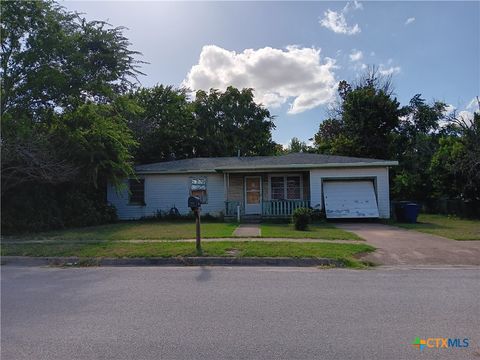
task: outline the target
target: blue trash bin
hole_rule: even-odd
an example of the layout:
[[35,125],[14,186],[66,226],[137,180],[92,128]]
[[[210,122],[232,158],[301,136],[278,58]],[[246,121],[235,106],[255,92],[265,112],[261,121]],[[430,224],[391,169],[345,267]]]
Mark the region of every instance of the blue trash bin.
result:
[[420,211],[420,207],[418,204],[414,203],[409,203],[404,205],[403,210],[404,220],[409,223],[415,223],[417,222],[417,218]]

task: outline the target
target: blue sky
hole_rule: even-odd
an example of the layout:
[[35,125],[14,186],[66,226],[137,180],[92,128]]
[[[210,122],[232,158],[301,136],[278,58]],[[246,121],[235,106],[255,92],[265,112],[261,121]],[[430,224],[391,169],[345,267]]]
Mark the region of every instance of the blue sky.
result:
[[228,85],[255,87],[257,100],[267,105],[276,118],[275,141],[285,145],[294,136],[306,141],[317,131],[319,123],[327,117],[326,110],[335,96],[335,85],[340,79],[354,80],[367,65],[377,65],[382,72],[392,75],[396,95],[402,104],[406,104],[413,95],[420,92],[427,101],[441,100],[461,111],[473,111],[472,101],[480,92],[480,2],[243,2],[185,2],[69,1],[60,3],[68,9],[85,13],[86,19],[105,20],[114,25],[127,27],[126,35],[132,43],[132,48],[143,53],[143,60],[149,62],[141,68],[146,75],[140,78],[141,84],[148,87],[157,84],[187,85],[192,88],[224,87]]

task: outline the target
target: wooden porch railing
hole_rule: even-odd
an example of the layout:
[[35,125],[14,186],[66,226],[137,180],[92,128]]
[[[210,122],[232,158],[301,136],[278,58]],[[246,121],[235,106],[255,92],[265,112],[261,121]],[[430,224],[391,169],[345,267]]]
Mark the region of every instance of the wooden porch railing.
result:
[[263,201],[262,211],[262,215],[267,216],[273,216],[271,217],[277,216],[281,217],[288,216],[292,215],[292,214],[295,209],[304,207],[308,208],[310,205],[310,200],[272,200],[270,201]]
[[[293,211],[298,208],[304,207],[308,208],[310,205],[310,200],[272,200],[268,201],[262,201],[262,216],[271,217],[284,217],[292,215]],[[225,201],[225,216],[237,216],[237,206],[240,205],[240,215],[245,215],[243,203],[239,201]]]

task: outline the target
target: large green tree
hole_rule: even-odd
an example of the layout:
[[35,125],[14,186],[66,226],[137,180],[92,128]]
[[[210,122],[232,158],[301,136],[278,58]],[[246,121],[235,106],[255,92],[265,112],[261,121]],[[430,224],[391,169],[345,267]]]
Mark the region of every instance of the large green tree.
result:
[[392,143],[393,131],[398,125],[399,117],[402,113],[399,102],[392,95],[391,86],[388,78],[382,77],[373,67],[358,83],[353,86],[345,81],[339,83],[338,91],[340,100],[337,108],[333,110],[334,116],[321,124],[319,130],[315,136],[315,144],[319,151],[333,154],[386,159],[391,158],[393,154]]
[[[85,104],[101,104],[112,103],[122,91],[126,91],[138,72],[137,68],[138,62],[134,57],[136,52],[129,50],[129,42],[122,34],[122,28],[113,28],[102,22],[84,20],[75,13],[67,12],[52,1],[18,2],[0,2],[2,15],[1,30],[1,78],[2,100],[1,107],[2,127],[8,130],[2,133],[2,147],[13,158],[18,160],[15,170],[21,172],[20,165],[25,164],[24,173],[36,174],[40,175],[48,169],[57,169],[59,164],[70,166],[63,155],[66,144],[57,143],[57,152],[51,145],[51,138],[59,127],[53,123],[67,121],[72,114],[79,114],[77,109]],[[125,174],[132,172],[127,162],[119,162],[127,157],[123,154],[112,154],[110,173],[106,170],[100,173],[107,178],[117,178],[119,168],[123,168]],[[27,177],[27,179],[55,183],[64,178],[59,174],[58,178],[47,176]],[[124,126],[124,138],[129,142],[129,130]],[[88,159],[86,166],[97,167],[93,159]],[[8,181],[9,172],[5,172],[3,178]],[[122,137],[117,135],[116,140],[121,141]],[[72,164],[79,163],[76,158]],[[87,140],[97,141],[93,137]],[[116,150],[124,149],[121,145]]]
[[[1,49],[0,70],[1,74],[2,172],[2,224],[5,229],[40,229],[77,222],[66,219],[68,198],[77,203],[76,208],[91,212],[87,222],[98,221],[102,217],[98,211],[104,200],[100,187],[108,181],[119,183],[119,179],[132,173],[131,151],[135,143],[123,115],[131,105],[121,95],[129,89],[138,74],[136,52],[129,50],[129,43],[122,33],[122,28],[114,28],[103,22],[85,20],[75,13],[65,11],[62,7],[51,1],[2,1],[1,5]],[[83,199],[86,206],[82,207],[78,199]]]
[[394,132],[392,144],[394,149],[394,158],[399,161],[399,166],[392,169],[392,194],[394,198],[405,199],[424,200],[432,196],[433,187],[432,178],[432,174],[428,171],[432,157],[437,150],[440,138],[445,131],[440,128],[440,121],[446,121],[445,110],[447,109],[445,104],[437,101],[429,104],[418,94],[411,99],[410,104],[403,108],[403,115],[400,119],[397,127]]
[[128,117],[128,124],[134,135],[139,145],[135,153],[135,159],[137,163],[147,163],[186,158],[194,156],[196,129],[193,111],[193,105],[189,102],[186,90],[161,85],[150,88],[141,88],[128,96],[141,110]]
[[229,87],[223,92],[213,89],[207,92],[201,90],[196,92],[196,97],[193,103],[194,118],[196,130],[196,136],[194,152],[194,156],[235,156],[239,150],[242,156],[267,155],[273,154],[276,150],[276,144],[272,141],[271,132],[275,127],[273,117],[267,109],[261,105],[255,103],[253,89],[246,89],[240,90],[233,87]]
[[[58,110],[76,106],[88,100],[96,102],[107,102],[115,97],[117,93],[127,90],[139,73],[138,66],[140,62],[134,57],[139,53],[129,50],[130,43],[123,35],[121,27],[112,27],[102,21],[87,21],[75,13],[65,11],[62,7],[51,1],[4,1],[0,3],[2,16],[1,27],[1,108],[2,114],[27,110],[33,115],[42,115],[41,110]],[[34,118],[40,122],[43,118]]]
[[466,200],[480,200],[480,112],[474,112],[472,120],[466,119],[454,114],[450,118],[449,133],[444,135],[440,138],[439,145],[431,160],[430,171],[435,196],[439,197],[460,198]]

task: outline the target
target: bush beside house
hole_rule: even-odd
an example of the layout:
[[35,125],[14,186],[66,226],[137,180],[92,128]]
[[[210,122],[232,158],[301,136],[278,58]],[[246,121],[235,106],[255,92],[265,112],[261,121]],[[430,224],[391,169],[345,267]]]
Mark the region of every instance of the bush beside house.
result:
[[299,208],[294,210],[292,217],[293,222],[296,230],[304,231],[308,229],[308,225],[312,222],[311,221],[312,210],[308,208]]

